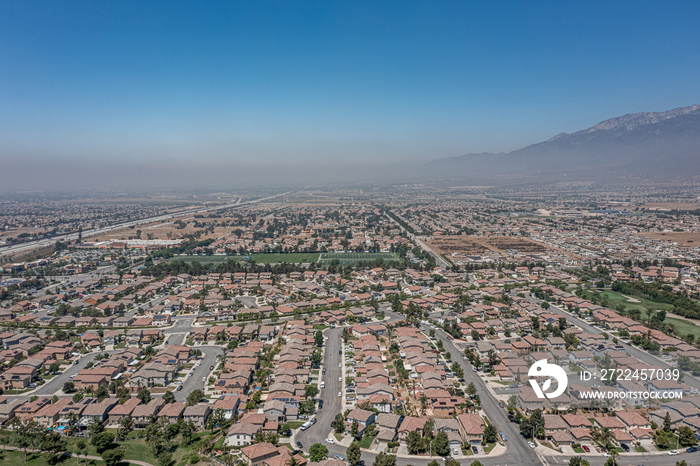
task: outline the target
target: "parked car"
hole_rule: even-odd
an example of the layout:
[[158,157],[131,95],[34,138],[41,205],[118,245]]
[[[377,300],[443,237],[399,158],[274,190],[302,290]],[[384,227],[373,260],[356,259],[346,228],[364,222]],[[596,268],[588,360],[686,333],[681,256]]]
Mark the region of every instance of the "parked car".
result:
[[590,449],[587,445],[583,445],[582,447],[583,449],[586,453],[590,453]]
[[502,432],[499,434],[503,442],[506,442],[507,440],[507,435],[506,437],[505,433]]
[[297,441],[296,444],[297,448],[301,450],[302,448],[303,450],[303,446],[301,442]]
[[478,448],[476,446],[472,446],[471,448],[473,453],[476,454],[478,454]]
[[670,450],[668,453],[668,455],[674,456],[679,454],[680,453],[676,450]]
[[340,397],[342,397],[342,392],[339,392],[338,395]]
[[338,454],[334,455],[335,458],[340,460],[343,461],[344,461],[344,457],[341,455]]
[[528,446],[529,444],[530,448],[535,448],[536,446],[532,441],[528,441]]
[[335,440],[332,438],[327,438],[325,439],[326,443],[333,444],[335,443]]
[[693,446],[686,449],[686,452],[691,453],[698,451],[700,449],[697,447]]

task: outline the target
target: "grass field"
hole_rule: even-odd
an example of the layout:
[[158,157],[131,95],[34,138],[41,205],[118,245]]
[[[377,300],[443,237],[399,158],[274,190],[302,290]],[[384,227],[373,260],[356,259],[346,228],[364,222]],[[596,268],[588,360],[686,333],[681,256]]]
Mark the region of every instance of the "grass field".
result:
[[[617,292],[607,290],[599,292],[600,296],[606,299],[608,303],[607,307],[611,309],[616,309],[620,304],[624,305],[626,310],[636,309],[640,310],[642,319],[647,319],[649,314],[649,310],[665,310],[671,312],[673,311],[673,305],[665,303],[659,303],[641,298],[635,298],[640,302],[630,302],[627,297]],[[694,334],[696,339],[700,337],[700,327],[688,321],[671,317],[666,317],[665,322],[674,325],[677,335]]]
[[371,261],[381,259],[387,262],[399,262],[399,255],[395,253],[377,252],[379,253],[322,253],[318,261],[321,264],[329,264],[333,261],[337,260],[343,265],[354,264],[365,261]]
[[[49,456],[47,453],[28,453],[26,464],[24,461],[24,453],[19,451],[9,451],[3,452],[5,453],[0,452],[0,464],[5,465],[17,465],[40,466],[48,466],[49,464],[48,460]],[[65,458],[57,464],[63,466],[79,466],[84,464],[84,460],[78,458],[73,457],[69,458]],[[88,460],[88,464],[101,465],[106,464],[102,461]]]
[[172,260],[181,260],[187,262],[198,262],[206,264],[217,264],[229,261],[234,261],[253,260],[257,263],[309,263],[318,261],[320,253],[291,253],[283,254],[261,253],[259,254],[252,254],[247,256],[233,255],[185,255],[175,256]]

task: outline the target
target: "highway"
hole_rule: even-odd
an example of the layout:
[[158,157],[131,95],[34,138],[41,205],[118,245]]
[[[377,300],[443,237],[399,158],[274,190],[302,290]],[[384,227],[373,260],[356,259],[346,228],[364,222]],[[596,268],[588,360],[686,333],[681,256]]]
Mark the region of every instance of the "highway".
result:
[[[200,213],[226,209],[231,208],[236,208],[267,201],[279,197],[288,195],[297,191],[293,190],[287,192],[248,201],[244,202],[240,202],[240,198],[236,203],[212,207],[200,207],[136,220],[110,225],[102,228],[86,230],[82,232],[83,239],[125,228],[134,227],[148,223],[171,220]],[[9,246],[0,246],[0,257],[33,250],[53,245],[58,241],[72,241],[78,239],[79,233],[75,232],[55,236],[51,238],[37,240]]]

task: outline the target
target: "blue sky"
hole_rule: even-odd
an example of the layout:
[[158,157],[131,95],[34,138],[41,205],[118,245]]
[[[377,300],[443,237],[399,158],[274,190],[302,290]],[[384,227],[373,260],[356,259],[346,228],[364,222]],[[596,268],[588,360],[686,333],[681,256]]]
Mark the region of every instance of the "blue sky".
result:
[[0,1],[0,162],[65,161],[114,162],[175,160],[183,167],[194,161],[215,167],[227,163],[259,165],[278,163],[414,162],[483,151],[508,151],[626,113],[663,110],[700,103],[700,31],[700,2],[537,2],[397,1],[161,2],[97,1],[35,2]]

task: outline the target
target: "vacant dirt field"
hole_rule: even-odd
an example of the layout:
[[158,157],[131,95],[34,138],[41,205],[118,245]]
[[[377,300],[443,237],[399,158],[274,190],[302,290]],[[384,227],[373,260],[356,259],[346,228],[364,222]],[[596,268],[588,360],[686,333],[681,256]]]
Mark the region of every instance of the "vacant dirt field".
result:
[[700,246],[700,231],[689,231],[687,232],[669,232],[647,233],[641,233],[640,236],[642,236],[653,239],[670,241],[691,246]]
[[448,254],[453,252],[457,252],[465,254],[479,254],[489,250],[501,253],[505,252],[509,249],[513,249],[523,253],[542,253],[549,249],[546,246],[522,237],[498,236],[487,237],[475,236],[452,236],[450,237],[435,237],[427,243],[441,254]]
[[643,205],[643,208],[651,210],[693,210],[700,209],[700,203],[686,203],[678,202],[674,203],[670,202],[668,203],[648,203]]
[[[127,228],[113,231],[105,234],[89,238],[94,241],[117,240],[123,240],[136,238],[137,230],[141,230],[141,239],[177,239],[193,234],[197,231],[201,231],[206,228],[198,228],[193,225],[195,221],[208,226],[210,220],[220,221],[228,219],[222,219],[194,218],[190,216],[181,218],[182,222],[186,224],[185,228],[180,228],[174,221],[164,222],[157,222],[139,226],[133,229]],[[230,233],[235,228],[229,227],[215,227],[214,233],[206,232],[199,237],[200,240],[211,238],[219,238]]]

